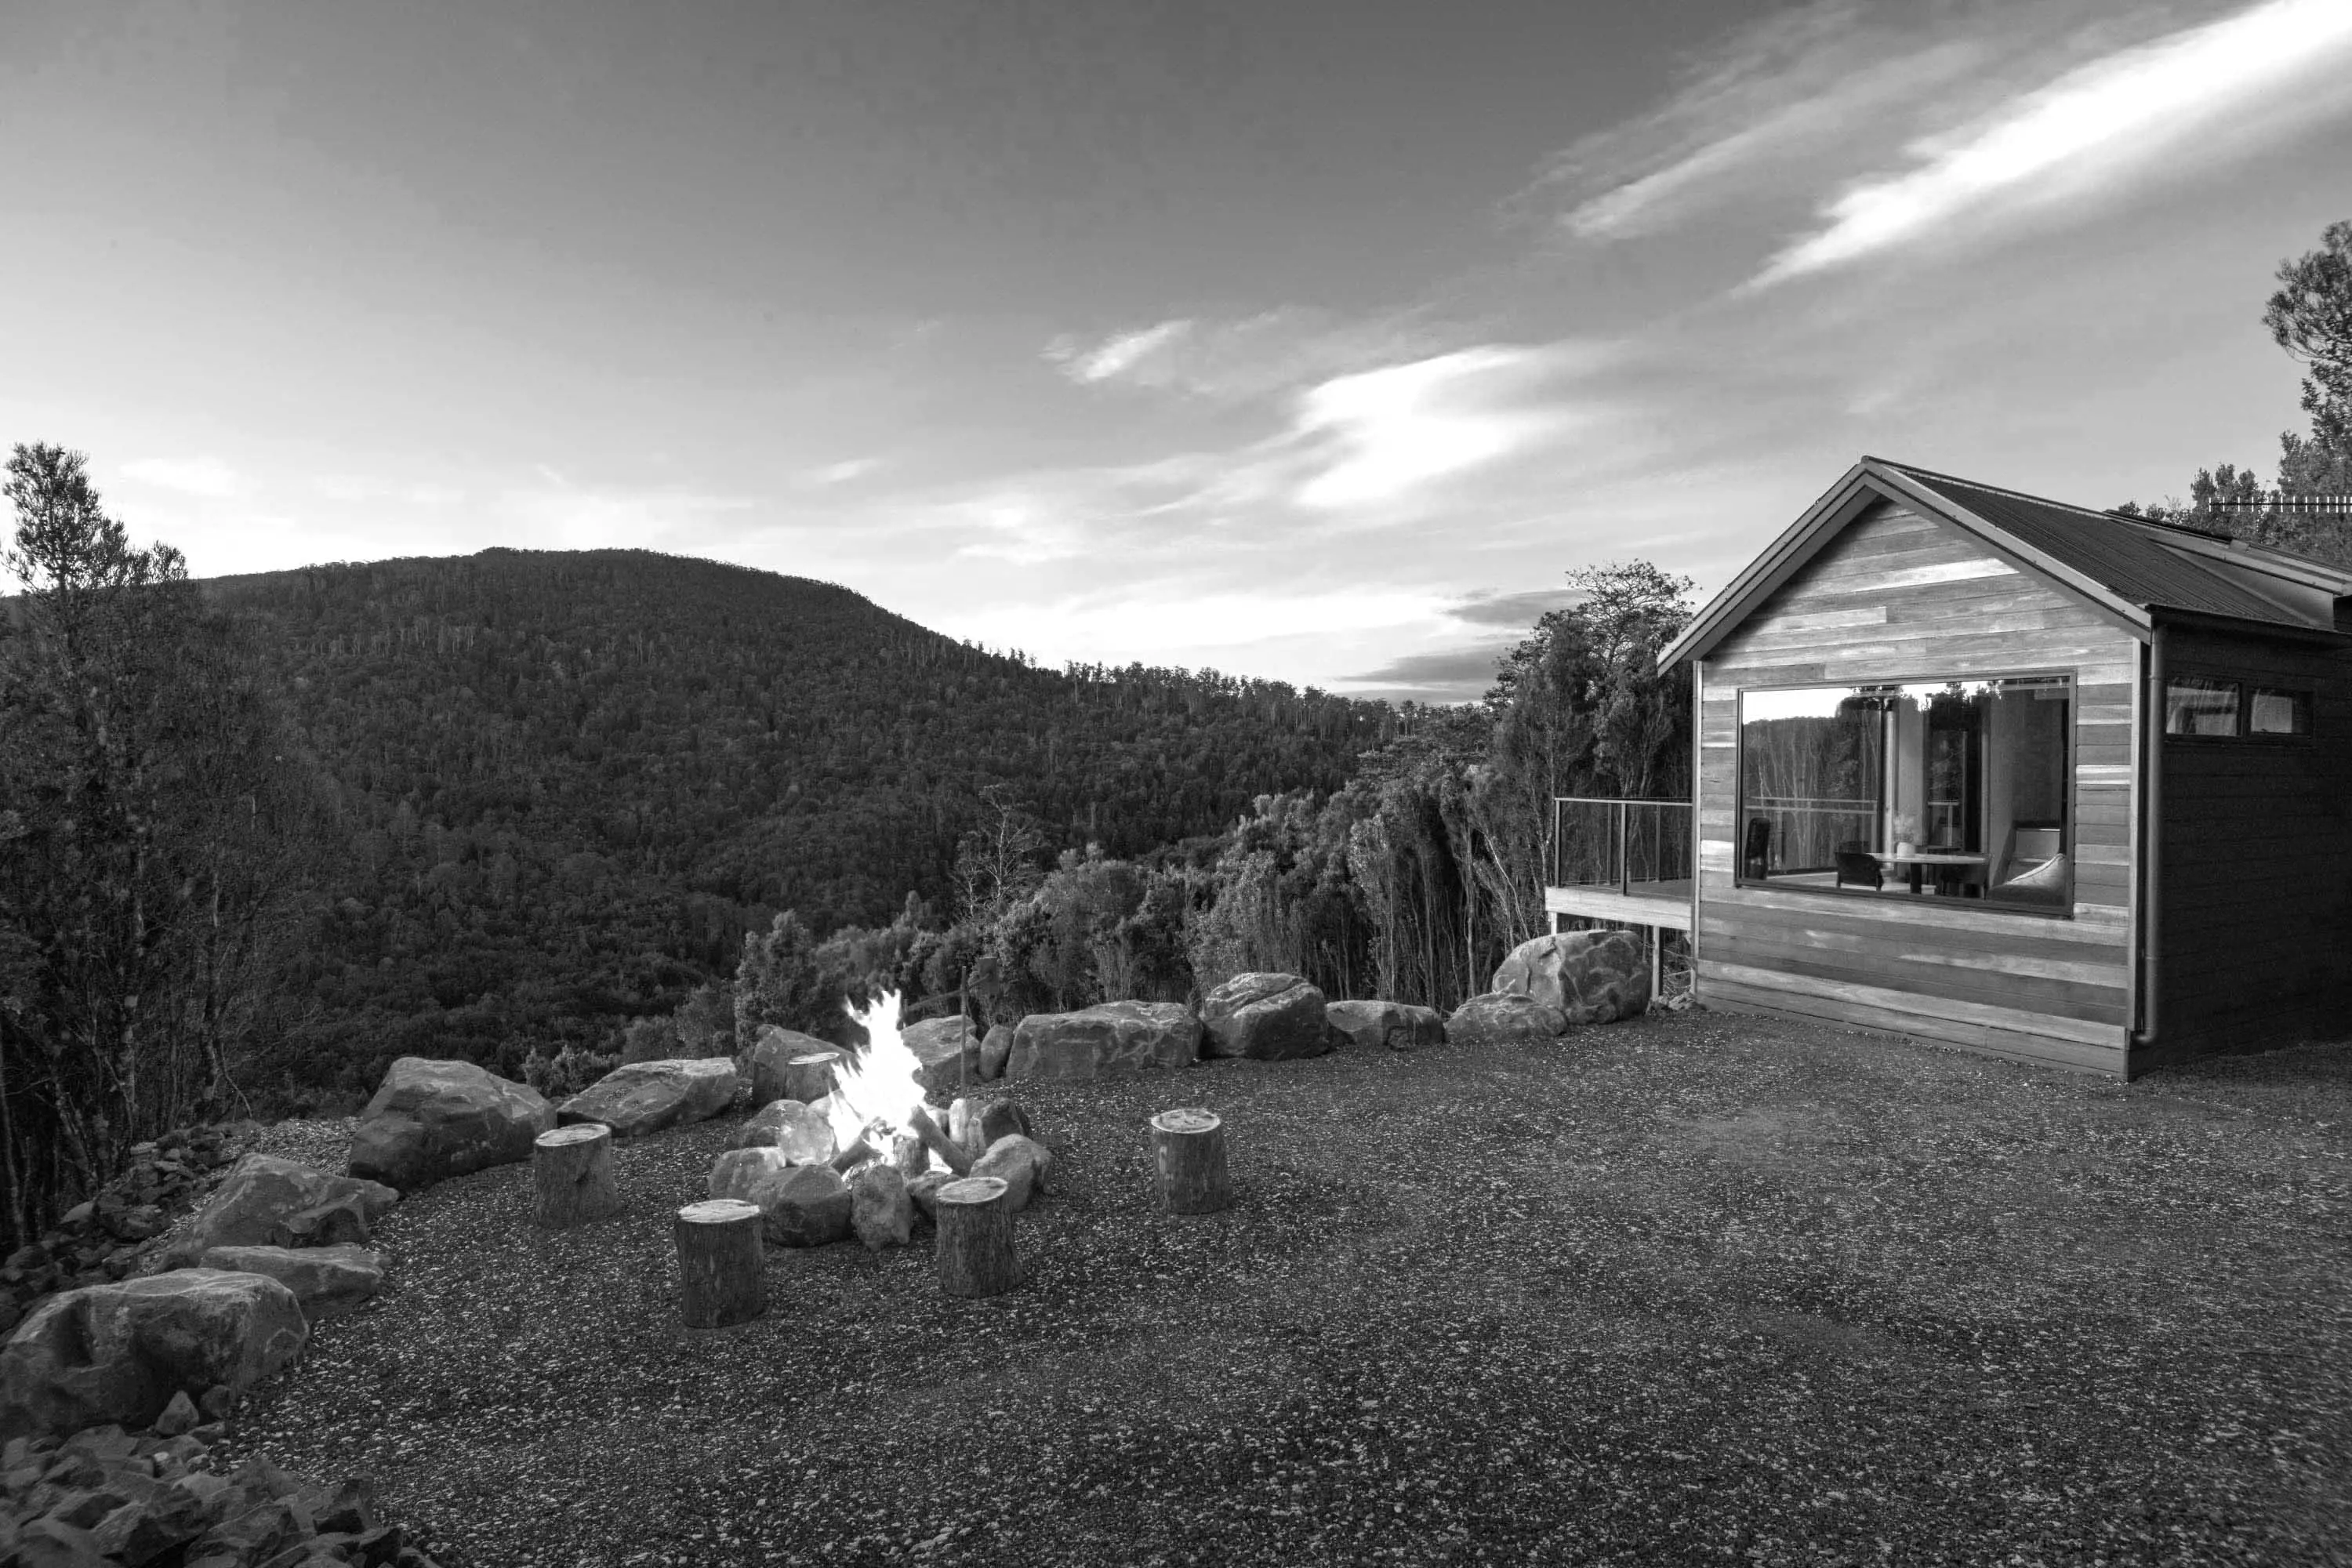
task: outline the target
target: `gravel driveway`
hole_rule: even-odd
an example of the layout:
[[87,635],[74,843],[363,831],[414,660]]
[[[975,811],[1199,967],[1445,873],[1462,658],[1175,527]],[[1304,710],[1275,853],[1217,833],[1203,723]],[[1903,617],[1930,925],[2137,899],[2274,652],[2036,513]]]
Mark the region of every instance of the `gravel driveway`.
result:
[[[574,1233],[535,1232],[522,1166],[452,1182],[402,1205],[380,1229],[394,1286],[361,1315],[323,1324],[301,1369],[249,1405],[237,1438],[310,1475],[368,1474],[444,1562],[479,1568],[615,1563],[2322,1563],[2352,1562],[2352,1047],[2325,1047],[2166,1072],[2127,1086],[1838,1030],[1696,1013],[1581,1032],[1559,1047],[1209,1065],[1177,1075],[1024,1090],[1063,1181],[1020,1222],[1030,1284],[985,1302],[940,1298],[927,1249],[770,1251],[766,1319],[699,1335],[678,1327],[668,1214],[694,1198],[735,1117],[621,1149],[624,1215]],[[1162,1217],[1148,1195],[1144,1118],[1176,1104],[1208,1104],[1228,1119],[1237,1206],[1218,1217]]]

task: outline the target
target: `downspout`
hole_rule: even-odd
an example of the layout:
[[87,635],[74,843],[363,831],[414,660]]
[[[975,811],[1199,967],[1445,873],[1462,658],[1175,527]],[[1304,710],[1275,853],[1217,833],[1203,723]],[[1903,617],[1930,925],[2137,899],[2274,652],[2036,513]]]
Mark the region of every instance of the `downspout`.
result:
[[2160,1003],[2163,811],[2163,780],[2168,719],[2165,674],[2165,627],[2154,626],[2148,644],[2145,777],[2142,797],[2140,888],[2140,1023],[2131,1040],[2133,1049],[2151,1049],[2158,1040]]

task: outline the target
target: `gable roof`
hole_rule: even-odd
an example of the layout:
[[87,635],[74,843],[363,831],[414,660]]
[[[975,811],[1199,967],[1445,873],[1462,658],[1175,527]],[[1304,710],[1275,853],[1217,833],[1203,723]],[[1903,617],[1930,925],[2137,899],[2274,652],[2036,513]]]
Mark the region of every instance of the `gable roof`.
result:
[[2200,530],[2063,503],[1866,456],[1719,593],[1661,655],[1661,668],[1707,653],[1864,510],[1883,498],[1955,527],[2012,564],[2040,576],[2144,640],[2160,618],[2213,618],[2297,636],[2338,636],[2335,601],[2352,593],[2352,573]]

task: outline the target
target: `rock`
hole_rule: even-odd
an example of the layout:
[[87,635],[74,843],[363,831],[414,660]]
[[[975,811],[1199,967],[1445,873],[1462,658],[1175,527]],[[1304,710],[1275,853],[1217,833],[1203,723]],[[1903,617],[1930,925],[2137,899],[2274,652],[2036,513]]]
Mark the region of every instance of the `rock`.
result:
[[[381,1254],[357,1245],[341,1244],[315,1247],[231,1247],[209,1248],[200,1260],[203,1268],[259,1274],[277,1279],[292,1290],[310,1323],[351,1312],[378,1294],[385,1273]],[[189,1425],[194,1425],[193,1406]]]
[[1385,1049],[1406,1050],[1443,1044],[1446,1037],[1444,1018],[1433,1009],[1386,1001],[1330,1001],[1325,1008],[1327,1023],[1352,1047],[1369,1050]]
[[1007,1079],[1088,1079],[1112,1073],[1189,1066],[1198,1058],[1202,1038],[1202,1022],[1181,1005],[1114,1002],[1067,1014],[1029,1016],[1015,1028],[1004,1074]]
[[184,1388],[173,1392],[162,1413],[153,1423],[153,1430],[158,1436],[169,1438],[183,1436],[199,1424],[200,1416],[195,1405]]
[[817,1247],[845,1239],[852,1229],[853,1198],[849,1188],[839,1174],[826,1165],[793,1166],[757,1184],[747,1199],[759,1205],[763,1214],[762,1234],[770,1244],[790,1247]]
[[982,1081],[992,1081],[1003,1076],[1013,1044],[1015,1030],[1010,1026],[1000,1024],[991,1026],[983,1037],[978,1052],[977,1075]]
[[938,1189],[947,1182],[957,1179],[952,1172],[930,1171],[907,1181],[908,1194],[916,1213],[928,1222],[936,1223],[936,1195]]
[[931,1095],[950,1096],[969,1079],[980,1078],[978,1062],[981,1038],[969,1021],[958,1014],[940,1018],[925,1020],[903,1027],[900,1038],[922,1064],[916,1074],[919,1081]]
[[772,1147],[780,1151],[788,1163],[805,1164],[828,1163],[838,1151],[836,1138],[825,1115],[796,1099],[779,1099],[767,1103],[747,1121],[736,1139],[737,1149]]
[[759,1183],[779,1177],[792,1165],[780,1150],[772,1146],[753,1146],[721,1152],[715,1160],[708,1180],[708,1196],[713,1200],[758,1201],[750,1195]]
[[8,1561],[24,1568],[110,1568],[91,1532],[45,1516],[27,1522],[19,1531],[14,1551]]
[[370,1239],[372,1228],[364,1202],[356,1194],[346,1194],[290,1215],[273,1226],[269,1246],[285,1248],[363,1245]]
[[322,1534],[360,1535],[376,1527],[376,1489],[369,1480],[354,1478],[331,1487],[323,1483],[304,1488],[299,1495],[316,1530]]
[[983,1152],[1000,1139],[1012,1135],[1034,1136],[1032,1121],[1016,1102],[1007,1099],[990,1100],[980,1107],[977,1115],[977,1138],[974,1150]]
[[895,1167],[885,1164],[867,1167],[850,1184],[853,1227],[859,1241],[870,1250],[878,1251],[887,1247],[907,1245],[911,1237],[913,1208],[907,1180]]
[[623,1066],[557,1108],[557,1120],[565,1124],[593,1121],[607,1126],[619,1137],[633,1137],[674,1126],[706,1120],[727,1109],[740,1080],[730,1058],[679,1058]]
[[1285,1060],[1323,1055],[1331,1048],[1322,993],[1297,975],[1273,973],[1247,973],[1234,977],[1212,990],[1203,1001],[1201,1016],[1203,1037],[1200,1047],[1202,1056],[1265,1060]]
[[93,1529],[93,1544],[105,1554],[137,1568],[194,1538],[212,1522],[207,1506],[199,1492],[166,1485],[143,1500],[128,1502],[107,1516]]
[[205,1531],[188,1550],[187,1563],[193,1568],[209,1555],[225,1556],[233,1563],[263,1564],[309,1533],[293,1504],[286,1500],[275,1499],[253,1506]]
[[347,1197],[357,1197],[362,1215],[371,1226],[400,1198],[397,1190],[373,1181],[331,1174],[306,1165],[264,1154],[251,1153],[243,1156],[167,1253],[168,1263],[188,1265],[215,1246],[276,1245],[279,1224],[315,1207]]
[[1045,1191],[1045,1180],[1053,1163],[1052,1152],[1027,1137],[1014,1132],[995,1140],[974,1163],[970,1174],[976,1177],[995,1177],[1008,1184],[1007,1205],[1016,1215],[1025,1209],[1034,1194]]
[[1582,931],[1538,937],[1515,948],[1495,973],[1490,991],[1524,994],[1560,1013],[1570,1026],[1605,1024],[1645,1013],[1651,1000],[1648,953],[1640,937],[1629,931]]
[[535,1137],[555,1126],[554,1111],[537,1089],[495,1076],[471,1062],[407,1057],[395,1059],[354,1130],[349,1168],[352,1175],[379,1180],[406,1192],[490,1166],[529,1161]]
[[283,1283],[258,1274],[189,1268],[64,1292],[42,1303],[0,1352],[0,1436],[74,1431],[108,1422],[147,1428],[163,1414],[174,1392],[221,1384],[239,1392],[286,1366],[307,1342],[308,1331],[299,1300]]
[[215,1423],[225,1421],[234,1409],[237,1393],[235,1389],[225,1384],[208,1387],[197,1399],[200,1411]]
[[1558,1011],[1519,993],[1487,993],[1467,1000],[1447,1018],[1444,1027],[1448,1042],[1471,1046],[1534,1043],[1557,1039],[1568,1027],[1565,1017]]
[[821,1038],[771,1024],[762,1027],[755,1043],[744,1055],[740,1070],[750,1079],[753,1103],[762,1105],[792,1095],[786,1082],[786,1067],[794,1057],[839,1052],[840,1048]]

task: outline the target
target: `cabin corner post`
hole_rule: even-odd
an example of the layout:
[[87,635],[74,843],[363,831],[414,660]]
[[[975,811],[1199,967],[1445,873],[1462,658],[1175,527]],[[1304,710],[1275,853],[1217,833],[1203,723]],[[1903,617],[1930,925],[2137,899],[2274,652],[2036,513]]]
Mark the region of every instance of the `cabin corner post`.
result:
[[2160,1024],[2165,737],[2168,722],[2166,701],[2165,627],[2154,626],[2147,643],[2143,768],[2144,778],[2139,816],[2137,941],[2135,953],[2138,965],[2138,1026],[2129,1040],[2132,1050],[2150,1050],[2158,1043]]

